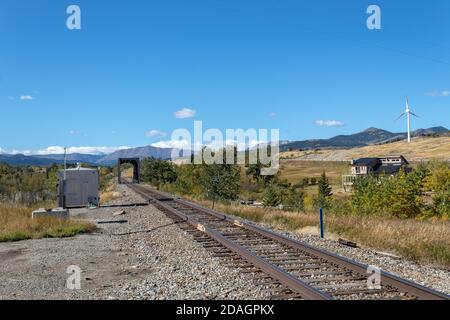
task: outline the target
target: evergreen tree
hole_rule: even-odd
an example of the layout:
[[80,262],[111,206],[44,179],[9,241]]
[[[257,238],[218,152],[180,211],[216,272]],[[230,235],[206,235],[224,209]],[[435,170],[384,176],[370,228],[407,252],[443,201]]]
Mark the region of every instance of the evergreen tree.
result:
[[282,199],[278,190],[272,186],[268,188],[267,188],[264,195],[263,202],[264,207],[276,207],[280,205],[282,201]]
[[326,176],[325,172],[324,171],[318,181],[318,196],[316,204],[319,208],[329,208],[331,203],[332,195],[332,189]]

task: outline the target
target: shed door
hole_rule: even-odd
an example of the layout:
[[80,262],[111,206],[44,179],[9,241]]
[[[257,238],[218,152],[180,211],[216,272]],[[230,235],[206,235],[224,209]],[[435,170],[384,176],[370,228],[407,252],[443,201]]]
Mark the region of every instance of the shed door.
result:
[[75,206],[80,205],[80,188],[79,184],[76,183],[76,179],[72,179],[68,178],[65,185],[66,190],[65,195],[66,193],[66,206]]

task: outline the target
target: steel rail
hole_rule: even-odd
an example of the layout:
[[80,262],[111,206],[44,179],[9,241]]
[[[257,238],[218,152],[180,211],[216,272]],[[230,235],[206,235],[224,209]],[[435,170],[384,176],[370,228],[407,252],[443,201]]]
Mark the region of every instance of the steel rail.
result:
[[[192,202],[169,194],[140,186],[128,185],[134,190],[140,194],[150,192],[164,198],[173,200],[175,202],[195,209],[207,214],[211,215],[219,219],[227,221],[237,226],[284,244],[317,257],[323,259],[328,262],[352,271],[362,276],[368,276],[367,271],[369,266],[352,260],[342,256],[317,248],[305,243],[265,229],[249,223],[239,218],[232,217],[223,213],[213,210]],[[450,300],[450,296],[444,293],[439,292],[416,283],[402,278],[382,270],[381,271],[381,281],[382,285],[388,285],[406,294],[416,297],[421,300]],[[145,197],[161,203],[154,197],[146,195]],[[163,203],[164,207],[179,211]],[[243,248],[250,254],[256,257],[254,254]],[[141,188],[146,191],[139,190]]]
[[180,211],[161,201],[154,198],[144,191],[132,185],[127,185],[133,190],[159,207],[182,219],[185,222],[189,224],[218,242],[231,251],[237,254],[256,267],[294,292],[299,294],[303,299],[322,300],[334,300],[331,296],[321,291],[314,288],[308,284],[284,271],[280,268],[263,259],[252,253],[242,246],[231,241],[218,232],[201,223],[195,219],[186,215]]
[[[181,199],[175,199],[175,201],[193,207],[206,213],[209,213],[217,217],[220,217],[241,227],[267,237],[318,257],[332,263],[348,269],[366,277],[369,266],[330,252],[317,248],[303,242],[298,241],[248,223],[239,218],[235,218],[188,201]],[[388,272],[381,270],[381,284],[389,285],[403,292],[417,297],[423,300],[450,300],[450,296],[397,276]]]

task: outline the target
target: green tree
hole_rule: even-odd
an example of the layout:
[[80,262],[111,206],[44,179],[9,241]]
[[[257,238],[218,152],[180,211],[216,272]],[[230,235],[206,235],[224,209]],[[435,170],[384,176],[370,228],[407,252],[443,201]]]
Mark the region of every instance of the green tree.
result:
[[266,189],[264,194],[263,203],[264,207],[275,207],[279,206],[282,202],[282,198],[280,194],[279,190],[272,186],[271,186]]
[[162,184],[170,183],[174,183],[177,179],[177,175],[174,164],[168,161],[163,160],[154,158],[147,158],[141,161],[141,177],[142,181],[151,183],[158,187]]
[[320,208],[329,208],[331,203],[332,197],[332,190],[325,172],[324,171],[318,181],[318,197],[316,202],[316,206]]
[[424,181],[428,174],[427,167],[420,166],[408,173],[402,170],[395,177],[387,176],[370,176],[357,179],[354,185],[354,193],[351,200],[353,211],[358,214],[395,216],[401,218],[411,218],[420,215],[424,206],[423,201],[423,197]]
[[390,212],[391,215],[402,218],[410,218],[418,216],[421,212],[421,208],[423,207],[423,180],[424,176],[420,170],[415,170],[408,174],[403,170],[401,170],[397,177],[393,179],[387,179],[394,182],[394,190],[391,190],[389,200],[386,207],[386,211]]
[[214,208],[216,201],[221,200],[237,200],[240,188],[240,169],[237,165],[225,164],[202,164],[202,172],[200,182],[203,188],[204,194],[207,199],[212,200],[212,207]]
[[305,207],[304,201],[305,197],[305,193],[302,191],[297,190],[295,187],[290,187],[284,196],[283,203],[283,204],[287,209],[297,211],[297,212],[304,211]]
[[253,181],[264,186],[272,182],[276,179],[276,176],[262,175],[261,172],[263,168],[268,167],[268,166],[263,165],[258,159],[256,164],[249,164],[247,167],[246,171],[246,175],[252,178]]
[[427,190],[433,192],[433,199],[432,214],[440,216],[450,216],[450,164],[442,161],[433,161],[429,163],[429,168],[430,172],[428,176],[424,179],[424,185]]
[[193,164],[186,164],[178,166],[176,169],[177,171],[177,179],[174,186],[176,191],[182,194],[187,194],[195,196],[200,196],[203,194],[203,190],[202,185],[198,182],[201,181],[202,171],[202,166]]
[[361,215],[368,215],[379,214],[391,197],[392,191],[391,183],[375,176],[371,175],[365,177],[360,177],[356,179],[353,188],[354,192],[351,201],[354,213]]

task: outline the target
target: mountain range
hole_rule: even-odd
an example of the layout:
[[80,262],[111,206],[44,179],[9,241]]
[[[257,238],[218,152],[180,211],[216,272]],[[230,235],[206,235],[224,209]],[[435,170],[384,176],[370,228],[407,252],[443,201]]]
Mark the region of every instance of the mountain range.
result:
[[[339,148],[343,149],[350,148],[367,146],[371,145],[382,144],[403,140],[407,138],[407,133],[395,133],[376,128],[369,128],[359,133],[348,135],[341,135],[333,137],[329,139],[321,139],[297,141],[287,143],[280,146],[280,150],[284,151],[296,149],[308,150],[315,149],[324,149]],[[434,127],[427,129],[419,129],[411,132],[411,137],[441,135],[448,135],[450,132],[446,127]]]
[[[304,150],[315,149],[343,149],[388,143],[406,139],[407,133],[395,133],[376,128],[371,128],[355,134],[335,136],[329,139],[320,139],[296,141],[283,141],[280,145],[280,150],[283,151],[300,149]],[[109,154],[82,154],[76,153],[67,155],[66,159],[69,164],[80,162],[94,165],[111,166],[117,163],[118,158],[140,158],[153,157],[163,159],[170,159],[173,149],[146,146],[142,147],[119,150]],[[49,166],[55,163],[62,164],[64,160],[64,155],[60,154],[42,155],[0,154],[0,162],[16,165],[28,165]],[[413,137],[421,136],[444,135],[450,135],[450,131],[444,127],[434,127],[427,129],[420,129],[412,132]]]
[[[69,164],[84,163],[92,165],[111,166],[116,165],[118,158],[139,158],[141,159],[149,157],[153,157],[163,159],[170,159],[171,155],[172,149],[159,148],[151,146],[146,146],[144,147],[126,149],[122,149],[109,154],[83,154],[75,153],[66,155],[66,162]],[[64,163],[64,154],[34,155],[12,154],[0,154],[0,163],[5,163],[13,165],[28,165],[49,166],[53,164],[60,164]]]

